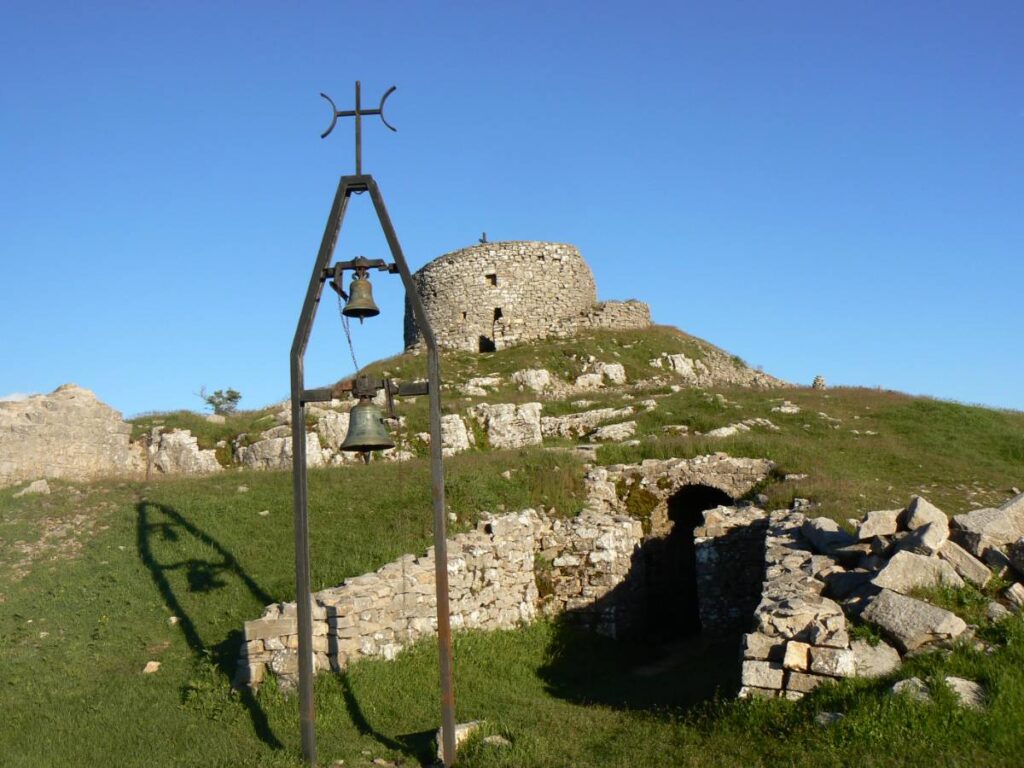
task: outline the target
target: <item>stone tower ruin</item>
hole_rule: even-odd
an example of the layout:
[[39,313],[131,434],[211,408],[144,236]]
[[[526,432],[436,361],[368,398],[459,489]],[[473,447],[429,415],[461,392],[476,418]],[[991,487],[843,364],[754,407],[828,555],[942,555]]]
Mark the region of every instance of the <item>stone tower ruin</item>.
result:
[[[489,352],[542,338],[571,336],[588,328],[636,328],[650,326],[650,311],[646,304],[635,300],[598,302],[593,274],[577,249],[567,244],[532,241],[508,241],[477,245],[442,255],[412,275],[441,347],[474,352]],[[419,346],[421,341],[408,301],[405,310],[405,344],[407,349]]]

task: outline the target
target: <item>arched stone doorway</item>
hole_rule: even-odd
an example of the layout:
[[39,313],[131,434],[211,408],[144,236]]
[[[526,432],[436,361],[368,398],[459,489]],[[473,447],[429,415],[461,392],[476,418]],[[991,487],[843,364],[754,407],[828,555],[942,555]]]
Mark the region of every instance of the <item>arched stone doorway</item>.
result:
[[646,563],[648,587],[647,628],[652,637],[667,640],[676,639],[698,633],[701,629],[696,572],[696,551],[693,530],[703,524],[703,511],[722,505],[733,505],[733,498],[719,489],[700,483],[680,487],[667,501],[667,514],[671,527],[667,535],[649,540],[646,549]]

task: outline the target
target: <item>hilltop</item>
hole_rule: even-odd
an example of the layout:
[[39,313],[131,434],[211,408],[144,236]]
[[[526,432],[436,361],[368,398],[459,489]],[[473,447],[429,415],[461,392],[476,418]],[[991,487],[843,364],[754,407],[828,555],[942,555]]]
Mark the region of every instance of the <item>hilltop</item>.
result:
[[[289,432],[287,403],[213,420],[191,412],[149,414],[109,431],[134,446],[177,433],[164,449],[168,473],[138,465],[119,480],[50,480],[45,496],[0,489],[0,603],[0,664],[8,678],[0,697],[6,720],[0,739],[10,765],[87,764],[116,755],[122,765],[299,765],[296,707],[271,678],[257,691],[231,692],[245,622],[294,597],[291,527],[291,477],[283,460]],[[670,328],[652,326],[523,344],[491,353],[445,352],[443,410],[463,423],[463,442],[453,428],[445,465],[451,536],[471,536],[489,516],[531,508],[551,520],[574,520],[585,505],[595,469],[614,473],[641,461],[721,455],[771,461],[773,469],[738,502],[775,510],[797,506],[845,523],[871,510],[900,508],[919,493],[950,515],[999,504],[1024,484],[1024,415],[871,389],[798,387],[779,381],[706,342]],[[1011,766],[1023,745],[1017,725],[1024,682],[1021,621],[990,624],[983,613],[998,584],[984,592],[954,592],[929,598],[971,616],[989,651],[961,647],[904,661],[904,673],[932,680],[950,672],[983,681],[991,699],[983,713],[965,713],[939,691],[930,709],[887,695],[893,678],[828,685],[800,702],[725,702],[735,689],[736,652],[697,636],[656,643],[608,640],[544,619],[516,629],[456,634],[456,683],[460,719],[482,718],[514,745],[505,752],[477,741],[463,757],[466,766],[691,764],[933,764],[937,760]],[[312,410],[307,426],[322,463],[309,471],[314,590],[328,589],[427,547],[430,535],[425,398],[399,398],[394,459],[362,464],[337,452],[350,402],[340,400]],[[425,639],[389,662],[368,660],[316,680],[322,754],[355,766],[381,759],[409,765],[427,759],[436,725],[436,647]],[[425,357],[412,351],[368,366],[369,372],[409,380],[424,378]],[[623,482],[614,489],[631,515],[650,518],[650,498]],[[521,446],[500,448],[510,431],[491,427],[511,412]],[[845,723],[826,730],[814,722],[815,712],[844,712]],[[260,444],[260,465],[274,468],[253,472],[237,459]],[[170,460],[203,454],[202,465]],[[158,671],[143,675],[148,662],[161,662]]]

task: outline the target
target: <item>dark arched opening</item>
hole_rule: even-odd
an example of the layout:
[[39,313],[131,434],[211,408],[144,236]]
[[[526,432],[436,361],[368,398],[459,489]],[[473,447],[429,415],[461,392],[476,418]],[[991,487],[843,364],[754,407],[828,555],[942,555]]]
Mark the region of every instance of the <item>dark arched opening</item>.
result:
[[479,352],[484,353],[489,352],[493,352],[497,349],[492,338],[484,335],[479,335]]
[[678,638],[697,633],[701,630],[699,610],[694,529],[703,524],[703,511],[723,505],[733,505],[733,499],[723,491],[707,485],[695,484],[684,486],[669,498],[667,512],[672,528],[666,537],[650,542],[647,559],[648,589],[647,621],[649,634],[666,639]]

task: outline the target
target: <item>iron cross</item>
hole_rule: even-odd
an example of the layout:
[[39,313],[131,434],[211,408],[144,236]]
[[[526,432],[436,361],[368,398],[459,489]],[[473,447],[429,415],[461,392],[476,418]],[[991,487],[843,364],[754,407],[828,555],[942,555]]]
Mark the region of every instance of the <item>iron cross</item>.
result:
[[355,110],[339,111],[331,98],[321,91],[320,95],[330,103],[333,113],[331,122],[327,130],[320,135],[322,139],[327,137],[335,127],[338,118],[353,116],[355,120],[355,141],[356,175],[362,175],[361,150],[361,119],[363,115],[379,115],[383,124],[393,131],[398,130],[388,122],[384,116],[384,105],[387,98],[397,89],[393,85],[383,94],[377,109],[363,109],[361,105],[361,86],[360,81],[355,81]]

